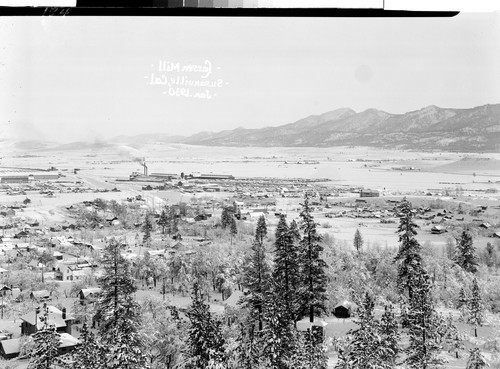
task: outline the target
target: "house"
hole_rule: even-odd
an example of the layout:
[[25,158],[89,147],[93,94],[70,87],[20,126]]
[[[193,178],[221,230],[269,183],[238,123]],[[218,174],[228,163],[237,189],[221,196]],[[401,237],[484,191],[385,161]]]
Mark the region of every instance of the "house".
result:
[[55,270],[55,277],[57,280],[70,281],[83,279],[88,272],[89,268],[91,268],[90,263],[87,267],[87,263],[83,268],[83,264],[77,265],[76,264],[72,265],[60,264]]
[[[67,313],[64,307],[62,311],[55,307],[50,305],[48,306],[44,304],[44,306],[48,312],[48,323],[55,326],[58,333],[71,333],[71,328],[75,318]],[[22,323],[21,326],[21,335],[29,335],[33,334],[44,327],[45,323],[43,320],[44,314],[43,309],[39,307],[21,316]]]
[[437,226],[432,227],[431,232],[433,234],[441,234],[447,232],[447,231],[444,227],[440,225],[435,225]]
[[482,223],[478,226],[485,229],[489,229],[491,226],[492,225],[486,222]]
[[350,318],[352,314],[356,307],[357,306],[353,303],[346,300],[345,300],[335,305],[332,311],[335,317],[340,318]]
[[0,355],[5,359],[10,359],[14,358],[18,356],[20,351],[20,338],[16,338],[12,339],[2,340],[0,342]]
[[[20,351],[21,347],[21,343],[20,338],[14,338],[0,341],[0,355],[5,359],[11,359],[19,356]],[[58,354],[61,355],[70,352],[79,344],[79,340],[71,335],[67,333],[60,333],[60,345],[58,349]]]
[[25,231],[22,231],[14,235],[14,238],[17,239],[25,239],[31,235],[29,233]]
[[95,287],[93,288],[88,288],[80,290],[78,293],[79,300],[81,305],[85,305],[89,303],[94,303],[100,295],[102,291],[101,288]]
[[37,291],[32,291],[30,294],[30,298],[38,302],[42,302],[45,301],[50,300],[51,296],[50,292],[47,290],[39,290]]

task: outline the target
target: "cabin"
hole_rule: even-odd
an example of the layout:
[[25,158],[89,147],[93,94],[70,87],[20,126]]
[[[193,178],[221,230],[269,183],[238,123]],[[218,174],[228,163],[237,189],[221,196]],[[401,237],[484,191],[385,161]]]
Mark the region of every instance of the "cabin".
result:
[[81,305],[85,305],[90,303],[94,303],[98,298],[102,292],[101,288],[96,287],[94,288],[88,288],[80,290],[78,293],[79,300]]
[[441,234],[447,232],[447,231],[444,227],[440,225],[437,225],[431,228],[431,233],[434,234]]
[[20,338],[16,338],[12,339],[2,340],[0,342],[0,354],[5,360],[14,358],[18,356],[20,351]]
[[332,311],[333,315],[338,318],[343,318],[343,319],[351,317],[356,307],[357,306],[353,303],[346,300],[345,300],[335,305]]
[[36,290],[38,291],[33,291],[30,293],[30,297],[31,299],[36,301],[37,302],[42,302],[47,301],[51,299],[51,295],[49,291],[47,290]]

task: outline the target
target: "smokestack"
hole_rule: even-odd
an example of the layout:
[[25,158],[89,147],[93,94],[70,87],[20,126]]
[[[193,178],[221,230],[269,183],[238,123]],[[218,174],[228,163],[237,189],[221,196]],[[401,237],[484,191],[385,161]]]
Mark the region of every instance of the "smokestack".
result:
[[63,308],[62,311],[62,319],[65,320],[66,318],[66,308]]

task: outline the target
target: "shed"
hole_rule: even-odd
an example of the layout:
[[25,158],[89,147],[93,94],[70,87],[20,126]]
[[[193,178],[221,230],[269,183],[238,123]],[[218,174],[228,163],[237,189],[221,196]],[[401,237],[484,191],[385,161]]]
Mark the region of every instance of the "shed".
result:
[[32,291],[30,295],[30,298],[40,302],[41,301],[45,301],[50,299],[51,297],[50,292],[47,290],[39,290],[37,291]]
[[436,234],[441,234],[447,232],[447,231],[444,227],[440,225],[437,225],[431,228],[431,233]]
[[14,358],[18,356],[20,351],[20,338],[15,338],[13,339],[9,339],[0,341],[0,355],[5,359],[10,359]]
[[345,300],[335,305],[335,306],[332,311],[335,317],[340,318],[350,318],[354,309],[356,308],[356,304],[353,303],[346,300]]

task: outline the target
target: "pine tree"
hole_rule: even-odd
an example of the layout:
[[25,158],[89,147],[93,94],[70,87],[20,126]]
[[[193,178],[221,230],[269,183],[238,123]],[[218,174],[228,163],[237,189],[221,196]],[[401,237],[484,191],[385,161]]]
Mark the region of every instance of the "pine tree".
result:
[[231,220],[233,216],[233,214],[229,208],[225,207],[224,207],[222,211],[221,220],[221,225],[223,229],[224,229],[231,226]]
[[311,214],[308,195],[306,194],[300,215],[301,219],[300,226],[303,236],[300,242],[301,252],[303,284],[300,293],[300,302],[301,310],[304,314],[308,310],[310,321],[314,321],[314,316],[322,312],[326,312],[326,308],[325,304],[326,296],[327,277],[325,271],[327,267],[326,263],[321,257],[323,247],[321,243],[322,239],[316,230],[317,224]]
[[[374,305],[374,301],[368,293],[365,293],[363,301],[360,307],[359,321],[358,322],[359,328],[349,332],[350,339],[348,344],[343,353],[343,359],[348,369],[378,369],[393,368],[395,359],[397,352],[397,341],[394,346],[394,315],[387,310],[383,328],[380,324],[374,317],[373,313]],[[385,342],[382,338],[390,338],[390,342]]]
[[255,320],[258,322],[259,332],[263,330],[263,315],[264,303],[270,289],[271,275],[271,271],[266,259],[265,247],[263,243],[263,240],[267,231],[265,220],[262,215],[257,225],[255,236],[252,246],[250,255],[245,264],[243,281],[243,285],[248,291],[246,292],[243,300],[244,306],[248,308],[252,316],[255,316]]
[[473,273],[477,273],[477,268],[479,264],[478,259],[473,242],[471,234],[464,230],[461,235],[460,239],[457,239],[456,246],[455,262],[466,271]]
[[34,344],[34,349],[30,355],[30,360],[28,365],[28,369],[40,369],[51,368],[55,359],[58,355],[58,351],[61,341],[61,337],[57,332],[55,326],[49,323],[48,317],[49,317],[48,309],[45,308],[43,320],[44,324],[42,329],[37,331],[33,336]]
[[479,348],[475,347],[475,348],[471,349],[469,358],[467,364],[466,369],[482,369],[488,366],[488,365]]
[[194,282],[191,299],[192,299],[191,305],[186,313],[191,325],[188,330],[187,354],[188,358],[187,368],[194,369],[213,367],[217,365],[222,366],[225,361],[225,342],[221,330],[221,323],[213,318],[209,310],[209,305],[205,303],[204,298],[199,288],[198,282]]
[[232,239],[238,232],[236,221],[234,217],[232,217],[231,220],[230,230],[231,238],[231,242],[232,244]]
[[86,322],[84,322],[80,336],[80,344],[72,353],[73,364],[72,369],[99,369],[104,368],[105,363],[103,359],[104,349],[97,340],[94,334],[90,331]]
[[265,238],[267,234],[267,228],[266,221],[264,215],[261,215],[258,220],[256,228],[255,237],[255,241],[260,244],[263,244]]
[[169,224],[169,221],[167,211],[165,207],[162,211],[158,220],[158,224],[161,228],[162,230],[162,234],[165,234],[167,228]]
[[410,284],[411,272],[413,269],[413,265],[421,263],[422,259],[420,254],[421,250],[421,246],[415,238],[418,226],[413,221],[412,204],[404,198],[398,207],[400,222],[398,229],[400,246],[394,261],[399,262],[398,269],[398,281],[397,281],[400,291],[408,290],[408,295],[411,299],[412,293],[412,288]]
[[286,306],[281,299],[281,294],[278,293],[277,288],[274,288],[273,294],[266,299],[265,314],[265,327],[262,341],[265,343],[263,352],[267,362],[269,363],[268,367],[274,369],[284,369],[288,368],[287,363],[288,359],[293,352],[296,338],[293,320],[290,320],[290,315]]
[[151,216],[148,212],[145,217],[145,218],[142,230],[143,230],[144,235],[143,236],[143,244],[149,244],[151,240],[151,233],[153,228],[151,220]]
[[131,274],[129,262],[120,254],[124,247],[113,238],[106,246],[102,260],[102,264],[104,272],[103,276],[99,278],[98,283],[102,290],[100,298],[98,299],[96,313],[100,320],[100,339],[108,349],[107,358],[107,368],[134,369],[142,369],[146,367],[146,359],[142,352],[142,338],[139,334],[140,314],[140,308],[133,298],[136,288]]
[[275,233],[275,241],[273,279],[276,288],[277,298],[286,308],[286,315],[283,319],[294,321],[299,320],[300,311],[298,311],[296,293],[300,285],[300,255],[298,246],[294,239],[292,231],[288,226],[284,215],[281,215]]
[[249,314],[247,309],[242,311],[246,312],[238,325],[238,334],[236,338],[237,346],[237,361],[242,369],[253,369],[258,367],[261,354],[261,341],[259,341],[255,331],[255,323],[253,315]]
[[469,302],[470,298],[466,292],[463,287],[461,287],[457,303],[457,309],[459,309],[460,313],[460,318],[463,322],[468,320],[468,312]]
[[294,342],[294,346],[291,353],[285,362],[285,366],[282,368],[293,369],[326,369],[327,365],[328,359],[325,353],[324,346],[317,343],[313,336],[309,333],[300,332],[294,329],[293,334],[296,338],[291,342]]
[[381,357],[382,361],[390,367],[395,367],[396,359],[399,353],[399,347],[400,335],[398,331],[398,324],[395,316],[394,309],[392,305],[385,305],[384,312],[381,318],[379,329],[381,344],[383,348]]
[[438,337],[437,330],[439,322],[436,315],[431,298],[431,284],[430,277],[418,262],[411,270],[410,287],[412,291],[412,296],[409,301],[409,310],[408,314],[409,324],[409,338],[410,344],[407,350],[407,355],[406,362],[409,368],[428,369],[441,366],[442,362],[437,356],[441,349],[438,343]]
[[468,307],[469,312],[468,317],[468,323],[474,325],[475,338],[477,336],[477,325],[481,326],[483,322],[483,310],[484,310],[480,288],[478,282],[476,278],[474,278],[472,284],[471,292],[471,296]]
[[359,254],[363,246],[363,238],[359,229],[356,229],[356,230],[353,243],[355,249],[357,250],[358,254]]
[[293,241],[298,243],[301,239],[300,231],[298,226],[295,220],[292,220],[289,227],[290,233]]
[[454,352],[457,359],[460,357],[460,354],[464,349],[465,348],[463,340],[463,335],[455,328],[451,330],[450,329],[449,336],[447,336],[447,343],[449,348],[449,352]]
[[495,258],[496,251],[493,245],[489,242],[487,242],[486,249],[486,255],[487,257],[486,264],[489,268],[490,267],[494,266]]

